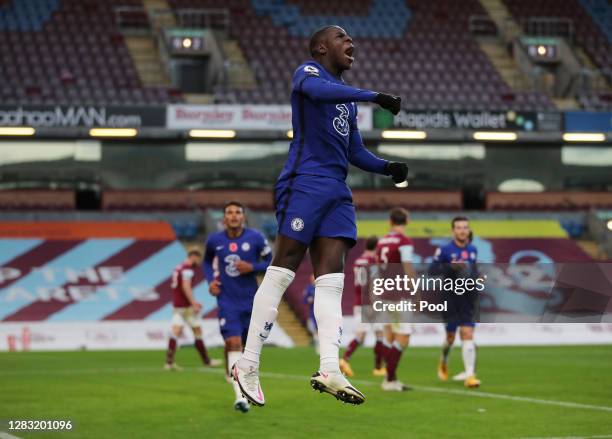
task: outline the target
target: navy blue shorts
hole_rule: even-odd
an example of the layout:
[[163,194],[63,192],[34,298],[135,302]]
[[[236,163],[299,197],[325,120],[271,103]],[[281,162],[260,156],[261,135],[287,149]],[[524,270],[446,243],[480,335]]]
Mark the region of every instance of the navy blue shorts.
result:
[[477,294],[473,293],[461,295],[450,295],[447,301],[447,310],[444,314],[444,320],[446,324],[446,332],[452,332],[456,331],[457,327],[466,326],[474,327],[477,318],[478,300]]
[[355,209],[352,199],[352,194],[345,182],[331,178],[309,175],[299,175],[288,182],[279,183],[275,188],[275,195],[276,215],[279,233],[309,246],[316,237],[345,238],[355,245],[357,238],[357,230],[355,216]]
[[245,344],[251,317],[251,308],[246,309],[232,306],[219,306],[218,316],[220,328],[220,331],[224,339],[235,336],[240,336]]

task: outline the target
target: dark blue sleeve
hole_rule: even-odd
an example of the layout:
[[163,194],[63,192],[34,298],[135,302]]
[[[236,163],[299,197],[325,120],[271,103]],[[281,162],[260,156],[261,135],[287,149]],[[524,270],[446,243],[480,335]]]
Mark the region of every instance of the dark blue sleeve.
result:
[[213,262],[215,255],[215,251],[214,247],[215,245],[210,238],[205,244],[205,251],[203,263],[203,267],[204,275],[208,283],[211,283],[214,279],[214,275]]
[[[355,114],[355,119],[351,125],[349,148],[349,162],[355,166],[365,171],[385,175],[389,175],[386,168],[388,161],[378,157],[371,152],[363,145],[363,141],[357,126],[356,116]],[[355,112],[357,115],[357,110]]]
[[255,272],[265,272],[270,264],[272,259],[272,252],[267,240],[262,234],[258,234],[257,249],[259,254],[258,255],[261,259],[260,261],[253,263],[253,268]]
[[428,272],[429,275],[447,275],[448,267],[449,269],[446,259],[446,255],[444,251],[444,247],[437,248],[433,258],[432,262],[429,267]]
[[295,73],[293,79],[293,90],[302,93],[313,100],[331,103],[364,102],[373,102],[378,93],[372,91],[360,89],[345,85],[332,82],[320,77],[318,70],[315,66],[309,65],[303,65]]

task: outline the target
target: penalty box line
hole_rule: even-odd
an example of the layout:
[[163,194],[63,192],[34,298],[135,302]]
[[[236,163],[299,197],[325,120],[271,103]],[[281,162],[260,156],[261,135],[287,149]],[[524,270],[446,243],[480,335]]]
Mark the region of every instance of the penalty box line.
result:
[[[612,412],[612,407],[587,404],[564,401],[544,399],[472,390],[448,389],[430,386],[410,385],[413,389],[432,393],[451,394],[461,396],[477,397],[484,398],[505,400],[561,407],[570,408]],[[103,368],[50,370],[12,371],[2,371],[3,376],[13,375],[65,375],[119,373],[181,373],[164,371],[163,368],[141,367],[134,368]],[[304,376],[272,372],[260,372],[261,377],[284,379],[303,381],[308,378]],[[197,367],[185,367],[184,372],[191,372],[219,374],[225,374],[224,368],[217,369]],[[379,383],[371,381],[355,379],[351,382],[366,386],[377,386]]]

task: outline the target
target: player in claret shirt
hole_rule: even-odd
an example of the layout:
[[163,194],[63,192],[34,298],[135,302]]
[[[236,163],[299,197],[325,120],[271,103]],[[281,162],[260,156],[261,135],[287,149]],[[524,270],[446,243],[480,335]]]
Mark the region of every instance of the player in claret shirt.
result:
[[[209,236],[205,246],[204,270],[211,294],[217,297],[219,310],[218,314],[221,333],[225,341],[227,368],[228,375],[235,362],[240,358],[249,327],[254,296],[258,286],[256,275],[266,270],[272,257],[271,249],[265,237],[258,231],[245,227],[246,218],[243,204],[232,201],[225,205],[223,220],[225,230]],[[244,412],[249,410],[248,401],[242,397],[238,384],[231,379],[236,398],[234,405],[235,409]],[[212,264],[216,258],[217,271]]]
[[[387,278],[394,278],[398,275],[402,276],[406,275],[412,278],[416,278],[416,274],[412,263],[414,248],[412,241],[405,233],[405,229],[408,223],[409,215],[405,209],[397,207],[391,210],[389,218],[391,231],[380,239],[377,245],[376,252],[379,268],[379,276]],[[385,359],[387,367],[387,375],[381,386],[384,391],[404,391],[410,389],[397,379],[396,372],[403,352],[408,346],[412,329],[412,324],[402,321],[401,316],[390,315],[394,323],[385,325]]]
[[173,293],[173,304],[172,333],[168,345],[165,368],[167,370],[182,370],[174,361],[174,358],[178,343],[177,339],[181,335],[184,324],[188,325],[193,332],[195,339],[195,346],[205,366],[218,366],[222,363],[217,359],[209,359],[202,337],[201,323],[198,314],[202,307],[200,303],[196,301],[193,292],[193,281],[195,274],[195,270],[202,264],[202,251],[196,248],[189,250],[187,259],[175,268],[172,275],[171,286]]
[[373,331],[376,339],[374,350],[375,364],[373,372],[373,376],[386,376],[386,370],[383,365],[384,354],[383,333],[383,326],[378,323],[366,323],[362,322],[362,295],[369,295],[369,286],[377,271],[377,261],[375,252],[378,240],[376,236],[367,238],[364,252],[356,259],[353,266],[354,274],[355,301],[353,314],[355,322],[355,337],[349,344],[340,361],[340,369],[347,377],[352,377],[354,374],[349,362],[352,355],[355,351],[364,341],[368,331]]
[[339,345],[342,332],[342,313],[341,302],[344,283],[344,262],[347,252],[356,242],[356,224],[351,192],[345,181],[350,163],[368,172],[391,176],[396,184],[405,183],[408,170],[406,164],[387,161],[377,157],[365,148],[357,126],[357,102],[373,102],[397,115],[400,110],[401,98],[392,95],[351,87],[344,84],[342,73],[352,67],[354,60],[354,47],[352,38],[340,26],[327,26],[313,33],[308,48],[313,59],[302,64],[294,71],[291,97],[293,137],[286,162],[275,187],[276,214],[279,228],[273,260],[256,295],[248,337],[243,355],[234,368],[233,377],[239,384],[244,395],[255,405],[264,406],[265,400],[259,379],[260,355],[264,340],[276,319],[278,305],[305,254],[309,249],[315,277],[315,294],[314,311],[318,326],[320,350],[320,367],[310,380],[312,388],[329,394],[344,402],[361,405],[365,400],[364,395],[351,385],[339,370]]

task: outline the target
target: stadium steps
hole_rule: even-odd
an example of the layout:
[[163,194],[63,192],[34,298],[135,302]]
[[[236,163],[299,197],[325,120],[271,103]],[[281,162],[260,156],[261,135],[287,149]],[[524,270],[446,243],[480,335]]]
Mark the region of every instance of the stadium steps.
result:
[[579,247],[595,260],[603,260],[607,261],[609,260],[604,252],[595,241],[589,240],[577,240],[575,241],[579,246]]
[[144,86],[159,86],[170,87],[171,85],[168,77],[159,58],[158,51],[153,37],[149,36],[126,36],[125,41],[141,81]]
[[574,46],[574,52],[576,56],[582,65],[594,73],[594,77],[592,78],[592,82],[597,86],[596,88],[602,92],[612,93],[612,87],[610,83],[606,80],[605,76],[601,74],[601,71],[597,65],[593,61],[583,48],[579,46]]
[[294,342],[296,346],[309,346],[311,343],[311,339],[310,335],[295,314],[284,298],[280,304],[278,310],[278,315],[277,320],[279,324]]
[[186,103],[195,104],[199,104],[203,105],[214,104],[214,95],[208,94],[183,93],[183,97]]
[[575,110],[580,108],[580,104],[575,99],[570,97],[564,98],[558,98],[550,97],[551,101],[553,102],[557,109],[562,111],[569,110]]
[[480,0],[480,2],[491,18],[506,41],[512,41],[513,39],[522,35],[522,30],[516,22],[502,1],[503,0]]
[[529,91],[530,89],[529,82],[527,78],[519,68],[512,57],[507,52],[506,48],[497,41],[492,41],[488,39],[478,41],[481,49],[487,56],[505,82],[509,86],[515,91]]
[[257,86],[254,73],[247,61],[237,41],[230,39],[226,39],[221,42],[222,50],[223,54],[228,66],[228,75],[229,87],[235,89],[253,89]]

